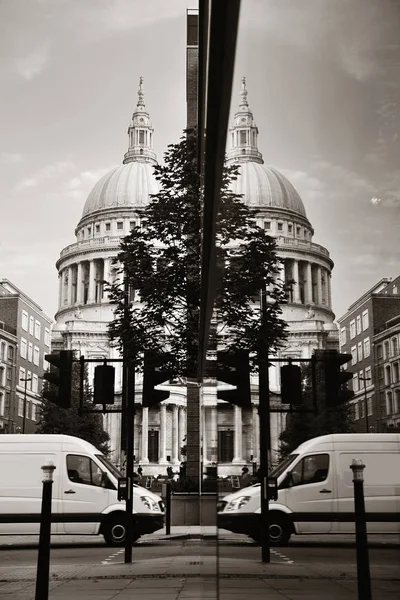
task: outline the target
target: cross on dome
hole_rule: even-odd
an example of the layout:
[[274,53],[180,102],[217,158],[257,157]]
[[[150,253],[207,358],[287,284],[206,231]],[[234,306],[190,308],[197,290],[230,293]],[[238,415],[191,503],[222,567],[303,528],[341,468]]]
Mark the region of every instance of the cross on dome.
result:
[[241,78],[242,88],[240,94],[241,99],[240,104],[240,106],[248,106],[248,103],[247,98],[248,92],[246,88],[246,78],[244,77]]
[[138,95],[139,99],[138,100],[137,106],[145,106],[144,101],[144,94],[142,86],[143,84],[143,77],[141,76],[139,80],[139,84]]

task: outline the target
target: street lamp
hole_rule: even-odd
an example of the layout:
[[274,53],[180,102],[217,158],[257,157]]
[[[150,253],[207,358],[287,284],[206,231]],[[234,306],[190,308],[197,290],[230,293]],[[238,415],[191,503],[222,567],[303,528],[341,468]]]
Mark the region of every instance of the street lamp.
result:
[[364,382],[364,393],[365,413],[365,419],[366,431],[368,434],[369,430],[368,413],[367,395],[366,388],[366,383],[367,381],[371,381],[371,377],[359,377],[359,380]]
[[24,391],[24,400],[23,417],[22,432],[24,435],[25,431],[26,418],[27,398],[27,383],[28,381],[32,381],[32,377],[28,377],[26,378],[21,378],[20,381],[24,381],[25,382]]

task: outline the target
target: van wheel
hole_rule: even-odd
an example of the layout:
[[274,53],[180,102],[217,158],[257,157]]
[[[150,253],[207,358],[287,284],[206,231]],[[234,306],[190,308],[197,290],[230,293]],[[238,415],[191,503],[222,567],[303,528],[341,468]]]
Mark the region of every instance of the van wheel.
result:
[[[107,546],[120,547],[125,545],[126,536],[126,532],[125,515],[116,515],[109,518],[104,524],[102,532]],[[132,538],[132,544],[139,539],[140,535],[134,532]]]
[[290,525],[285,519],[278,517],[273,517],[269,525],[269,540],[271,546],[286,546],[288,543],[291,536],[292,532]]

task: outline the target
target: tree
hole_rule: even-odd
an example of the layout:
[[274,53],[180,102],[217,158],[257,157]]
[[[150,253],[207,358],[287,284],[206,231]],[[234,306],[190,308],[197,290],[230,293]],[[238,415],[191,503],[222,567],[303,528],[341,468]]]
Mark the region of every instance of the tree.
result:
[[[155,166],[155,174],[161,190],[152,196],[149,205],[143,210],[141,225],[133,228],[130,234],[122,240],[120,253],[117,258],[120,267],[120,281],[109,287],[111,301],[115,306],[115,318],[109,327],[110,338],[128,358],[135,358],[136,364],[140,367],[140,353],[146,350],[170,353],[170,368],[175,375],[189,376],[196,371],[198,347],[198,317],[200,305],[200,253],[202,194],[197,168],[197,136],[195,130],[187,130],[178,144],[169,145],[164,157],[164,165]],[[285,337],[286,324],[280,317],[280,303],[285,299],[285,290],[275,281],[278,271],[274,240],[255,224],[255,213],[246,206],[241,197],[231,191],[230,184],[239,174],[236,166],[224,166],[217,234],[217,250],[220,276],[217,285],[216,315],[219,341],[227,348],[243,348],[255,353],[266,345],[272,350],[276,349]],[[267,328],[262,328],[258,298],[261,289],[268,289]],[[141,300],[126,307],[124,290],[120,284],[125,279]]]
[[[338,405],[335,409],[319,408],[318,414],[308,413],[290,413],[287,415],[286,428],[280,435],[280,458],[282,459],[291,453],[302,443],[312,438],[323,435],[337,433],[350,433],[354,431],[350,411],[348,403]],[[303,388],[302,392],[303,402],[295,409],[312,411],[314,409],[311,373],[311,366],[308,364],[302,367],[302,376]],[[317,395],[319,390],[319,383],[317,377]]]
[[[43,398],[40,410],[40,418],[37,429],[37,433],[42,434],[63,434],[78,437],[89,442],[94,445],[97,449],[105,454],[109,454],[109,435],[103,428],[102,417],[101,415],[88,412],[83,412],[80,416],[79,411],[80,369],[78,363],[73,363],[72,380],[71,408],[66,409],[58,407],[55,403]],[[89,410],[93,409],[93,405],[87,383],[87,375],[85,375],[85,382],[83,404],[83,408]]]

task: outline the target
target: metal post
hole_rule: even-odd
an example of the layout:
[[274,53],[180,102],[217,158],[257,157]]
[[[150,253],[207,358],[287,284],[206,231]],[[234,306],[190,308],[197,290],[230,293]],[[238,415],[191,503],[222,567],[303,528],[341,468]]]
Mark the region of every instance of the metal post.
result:
[[48,600],[49,582],[50,552],[51,524],[51,511],[52,495],[53,473],[55,467],[51,461],[42,467],[43,473],[43,483],[39,543],[37,567],[36,583],[35,600]]
[[170,535],[171,525],[171,483],[167,481],[166,486],[166,535]]
[[134,411],[135,389],[135,366],[133,362],[127,366],[126,405],[126,474],[128,487],[128,491],[126,501],[126,529],[125,552],[125,563],[132,563],[132,549],[134,524],[133,519],[133,483],[134,461]]
[[[269,520],[268,479],[268,473],[269,469],[268,460],[268,455],[270,447],[270,409],[269,386],[268,359],[268,349],[265,347],[264,352],[260,352],[258,356],[259,376],[259,410],[260,432],[260,480],[261,484],[260,488],[261,498],[261,538],[262,562],[269,563],[270,559]],[[266,301],[264,293],[261,291],[260,298],[261,317],[263,325],[266,326]]]
[[371,600],[371,588],[368,545],[365,512],[365,508],[363,484],[363,471],[365,467],[361,459],[353,459],[350,467],[353,472],[354,495],[355,515],[356,543],[357,565],[358,595],[359,600]]

